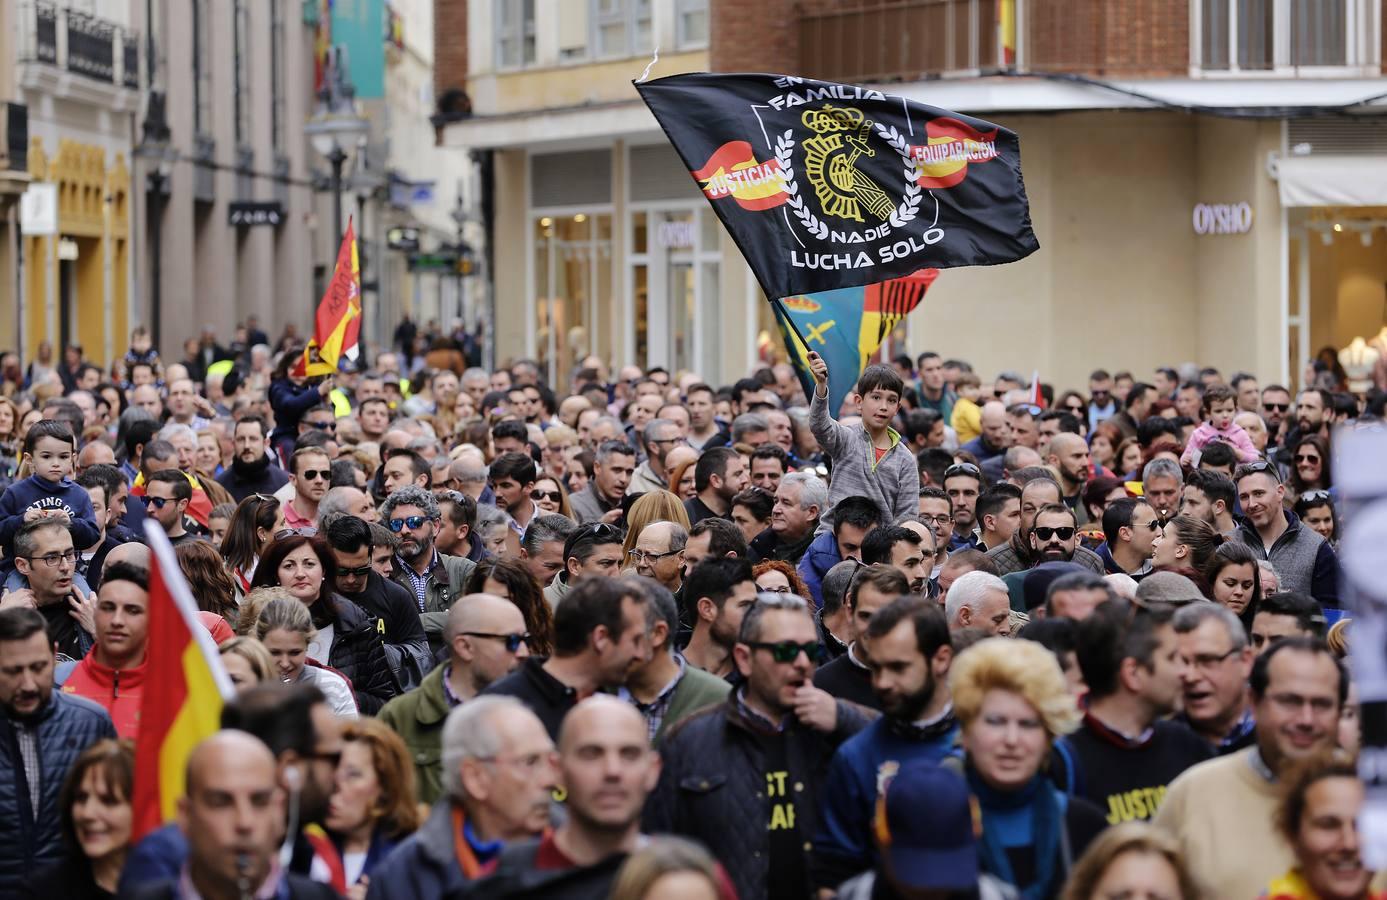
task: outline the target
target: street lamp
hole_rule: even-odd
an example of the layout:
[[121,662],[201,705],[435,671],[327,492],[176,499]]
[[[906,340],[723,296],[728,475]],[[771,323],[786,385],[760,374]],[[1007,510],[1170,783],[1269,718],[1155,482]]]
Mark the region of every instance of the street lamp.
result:
[[150,304],[151,342],[156,351],[161,349],[162,303],[161,277],[162,249],[161,231],[163,209],[175,154],[171,150],[171,135],[165,112],[165,99],[162,92],[152,90],[148,97],[141,142],[134,154],[147,162],[150,168],[147,174],[148,201],[147,208],[150,229],[151,249]]
[[370,123],[357,113],[354,100],[354,88],[346,78],[344,70],[339,63],[333,63],[331,74],[319,94],[317,112],[304,128],[316,152],[331,164],[334,211],[334,254],[343,234],[341,197],[343,188],[343,169],[359,139],[368,135]]

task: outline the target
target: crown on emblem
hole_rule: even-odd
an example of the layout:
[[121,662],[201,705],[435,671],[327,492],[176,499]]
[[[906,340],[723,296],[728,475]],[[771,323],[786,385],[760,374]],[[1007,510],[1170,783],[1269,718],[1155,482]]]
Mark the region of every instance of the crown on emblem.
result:
[[821,304],[806,296],[796,296],[785,298],[783,302],[788,309],[799,312],[812,313],[817,312],[822,308]]
[[818,109],[805,111],[802,115],[802,121],[805,126],[820,134],[838,131],[856,131],[864,122],[864,114],[857,109],[837,107],[827,104]]

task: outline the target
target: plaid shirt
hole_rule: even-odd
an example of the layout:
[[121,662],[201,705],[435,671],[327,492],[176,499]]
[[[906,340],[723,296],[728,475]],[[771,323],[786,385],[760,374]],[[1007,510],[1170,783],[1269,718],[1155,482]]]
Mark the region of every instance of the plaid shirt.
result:
[[37,728],[29,726],[18,720],[13,720],[20,753],[23,762],[25,778],[29,791],[31,812],[36,821],[40,810],[41,788],[41,767],[39,755]]
[[649,740],[653,743],[667,713],[675,690],[686,673],[686,664],[682,656],[675,653],[673,657],[678,666],[678,673],[660,692],[650,703],[642,703],[633,696],[626,687],[620,687],[617,696],[632,703],[635,707],[647,720]]
[[416,598],[416,603],[421,613],[425,610],[425,603],[427,584],[434,570],[441,563],[438,552],[435,547],[430,563],[422,575],[417,574],[411,565],[407,563],[397,555],[395,561],[397,568],[405,573],[411,582]]

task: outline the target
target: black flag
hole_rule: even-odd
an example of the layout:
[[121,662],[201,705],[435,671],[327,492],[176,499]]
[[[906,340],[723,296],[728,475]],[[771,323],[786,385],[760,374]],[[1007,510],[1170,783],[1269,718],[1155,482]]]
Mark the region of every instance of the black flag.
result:
[[924,269],[1007,263],[1023,258],[1038,249],[1022,179],[1017,135],[997,125],[861,87],[768,74],[687,74],[635,85],[735,241],[770,299],[878,283]]

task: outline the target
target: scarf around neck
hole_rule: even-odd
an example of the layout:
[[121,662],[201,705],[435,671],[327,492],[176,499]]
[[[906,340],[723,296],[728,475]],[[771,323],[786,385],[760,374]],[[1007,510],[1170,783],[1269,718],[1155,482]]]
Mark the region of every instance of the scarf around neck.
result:
[[[980,861],[983,870],[1016,887],[1024,900],[1040,900],[1051,895],[1050,888],[1056,877],[1061,849],[1061,831],[1064,827],[1063,814],[1057,794],[1043,774],[1038,773],[1025,785],[1017,791],[1000,791],[988,786],[970,764],[966,770],[968,783],[981,808],[982,832],[979,842]],[[1024,887],[1018,884],[999,831],[998,820],[1002,814],[1029,808],[1029,838],[1026,843],[1033,848],[1035,856],[1035,877],[1032,883]]]

